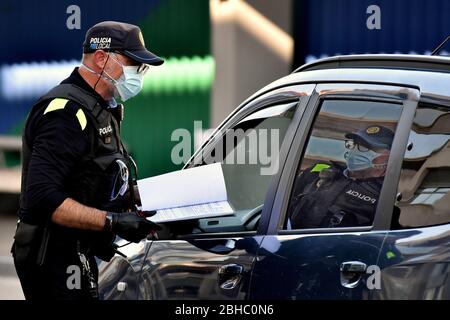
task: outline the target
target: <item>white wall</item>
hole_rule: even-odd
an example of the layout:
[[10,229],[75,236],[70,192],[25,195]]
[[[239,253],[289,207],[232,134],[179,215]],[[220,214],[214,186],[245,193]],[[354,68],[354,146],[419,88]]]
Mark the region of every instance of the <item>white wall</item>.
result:
[[210,0],[212,35],[212,52],[215,59],[216,69],[212,95],[211,126],[215,127],[243,101],[250,95],[265,85],[280,77],[290,73],[291,69],[293,50],[293,41],[291,35],[291,0],[254,0],[247,2],[240,0],[230,0],[226,1]]

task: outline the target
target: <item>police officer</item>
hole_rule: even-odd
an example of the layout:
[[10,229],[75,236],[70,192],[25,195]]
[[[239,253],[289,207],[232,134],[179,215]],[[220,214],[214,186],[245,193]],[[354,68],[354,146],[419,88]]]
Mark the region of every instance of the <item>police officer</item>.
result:
[[319,163],[301,172],[296,181],[290,207],[291,216],[289,222],[294,229],[309,228],[323,228],[361,226],[371,225],[373,220],[388,161],[394,133],[389,129],[383,126],[371,126],[346,135],[345,146],[347,150],[344,156],[346,163],[346,167],[334,162],[328,163]]
[[120,136],[120,127],[123,116],[123,106],[116,101],[125,101],[138,94],[142,87],[144,75],[150,65],[161,65],[163,60],[146,49],[143,37],[138,26],[112,21],[97,23],[88,30],[83,47],[82,64],[66,79],[38,100],[31,110],[26,122],[23,137],[23,160],[22,183],[18,225],[12,250],[15,265],[26,299],[98,299],[97,280],[98,272],[95,256],[107,261],[116,253],[115,235],[132,242],[137,242],[160,228],[145,218],[152,213],[136,210],[136,196],[133,186],[134,163],[125,149]]

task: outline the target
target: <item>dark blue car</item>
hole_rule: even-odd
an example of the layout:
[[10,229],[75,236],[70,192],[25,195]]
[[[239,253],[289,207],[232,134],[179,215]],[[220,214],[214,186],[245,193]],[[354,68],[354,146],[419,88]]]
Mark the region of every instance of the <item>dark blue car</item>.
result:
[[[450,299],[450,58],[433,56],[389,55],[354,55],[324,59],[303,66],[291,74],[263,88],[238,107],[222,124],[186,165],[185,169],[206,164],[211,156],[222,164],[229,201],[234,211],[232,215],[179,222],[166,222],[158,237],[120,248],[127,258],[117,255],[108,263],[101,263],[99,281],[103,299]],[[249,156],[258,152],[250,141],[254,132],[276,133],[268,146],[271,161],[237,164],[225,160],[232,150],[226,150],[220,157],[217,146],[223,142],[229,129],[242,129],[244,136],[232,143],[233,148],[243,150]],[[366,157],[380,159],[375,166],[376,178],[353,175],[352,167],[364,166]],[[348,160],[355,153],[359,155],[351,164]]]

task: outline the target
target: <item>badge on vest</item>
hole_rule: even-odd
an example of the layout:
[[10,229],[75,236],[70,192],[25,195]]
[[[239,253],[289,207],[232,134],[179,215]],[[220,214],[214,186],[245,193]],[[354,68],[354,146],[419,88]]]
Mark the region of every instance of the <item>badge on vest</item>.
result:
[[113,130],[111,125],[109,125],[105,127],[99,129],[99,134],[102,139],[103,139],[104,143],[108,144],[111,143],[111,138]]

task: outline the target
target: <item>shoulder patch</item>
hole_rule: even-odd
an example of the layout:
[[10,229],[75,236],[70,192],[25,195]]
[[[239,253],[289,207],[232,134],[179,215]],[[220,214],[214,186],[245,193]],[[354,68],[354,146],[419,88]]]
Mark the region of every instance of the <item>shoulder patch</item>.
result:
[[69,100],[67,99],[59,98],[55,98],[49,103],[45,110],[43,114],[49,113],[49,112],[57,110],[64,109],[64,108]]
[[80,124],[82,130],[84,130],[87,124],[87,120],[84,111],[81,109],[79,109],[76,114],[76,116]]
[[319,163],[315,165],[311,170],[311,172],[320,172],[325,169],[329,169],[331,166],[328,164]]

